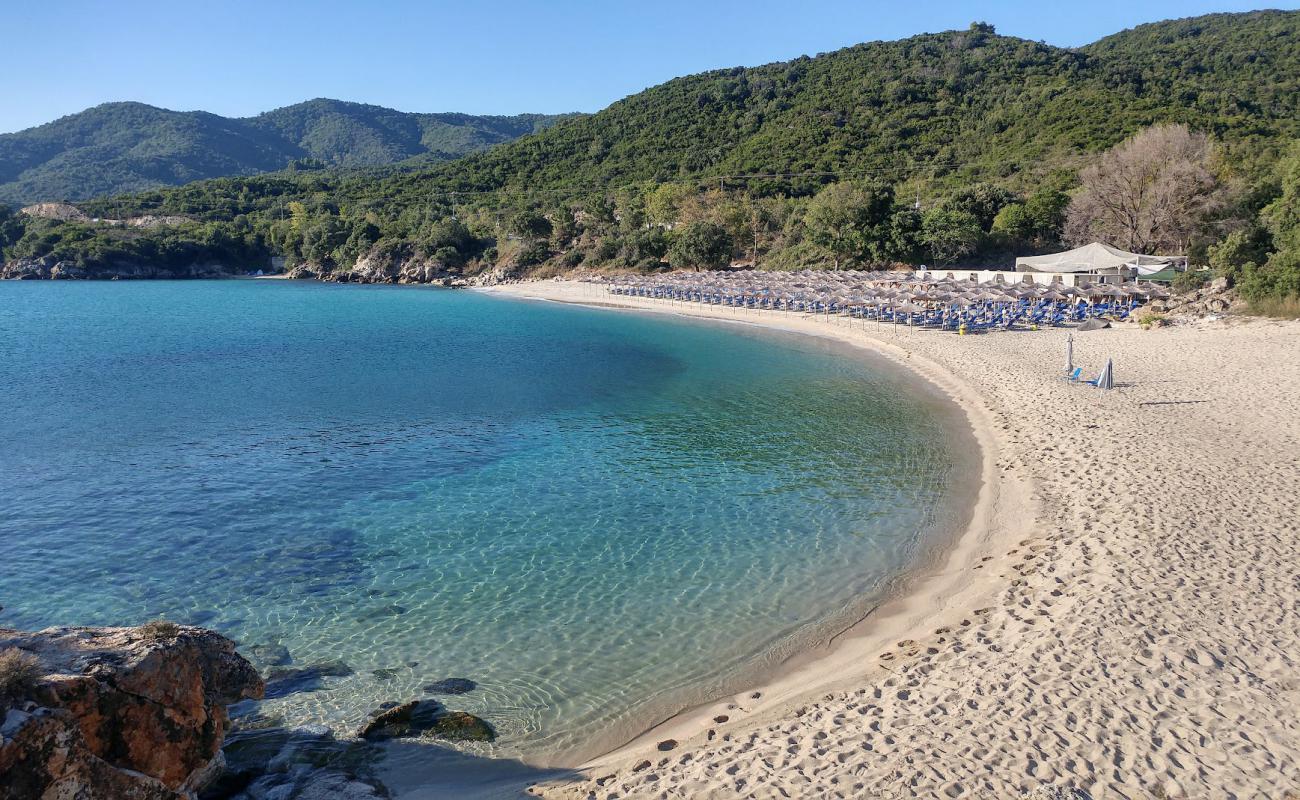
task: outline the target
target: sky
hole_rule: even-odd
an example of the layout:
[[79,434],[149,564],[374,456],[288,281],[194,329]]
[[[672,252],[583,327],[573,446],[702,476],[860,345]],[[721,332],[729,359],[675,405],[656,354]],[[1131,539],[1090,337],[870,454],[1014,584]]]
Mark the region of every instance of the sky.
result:
[[[319,96],[363,102],[409,111],[502,114],[599,110],[618,99],[674,77],[722,67],[756,65],[834,50],[851,44],[969,26],[975,20],[993,23],[999,32],[1061,46],[1078,46],[1143,22],[1215,12],[1251,10],[1262,2],[1183,0],[1085,0],[1058,4],[1052,0],[985,0],[978,2],[831,0],[643,0],[639,2],[550,0],[366,1],[227,0],[147,2],[140,0],[0,0],[0,71],[0,133],[28,128],[106,101],[132,100],[177,110],[204,110],[227,116],[246,116]],[[1300,0],[1276,0],[1265,7],[1298,9]]]

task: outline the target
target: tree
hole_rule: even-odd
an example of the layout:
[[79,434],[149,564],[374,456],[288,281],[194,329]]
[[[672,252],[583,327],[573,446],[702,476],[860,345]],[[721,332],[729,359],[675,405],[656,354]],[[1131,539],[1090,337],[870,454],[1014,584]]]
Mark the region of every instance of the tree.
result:
[[626,266],[651,265],[658,264],[667,253],[669,245],[667,235],[663,230],[656,227],[631,233],[623,241],[621,252],[621,258]]
[[944,201],[943,205],[952,210],[969,213],[977,219],[982,230],[989,231],[997,215],[1002,209],[1017,200],[1017,195],[1002,187],[987,183],[975,183],[959,189]]
[[551,222],[554,241],[558,247],[566,247],[581,233],[581,228],[572,208],[567,205],[562,205],[553,209],[547,216]]
[[923,213],[920,240],[937,265],[948,265],[975,251],[982,237],[978,219],[968,212],[953,210],[940,206]]
[[1146,129],[1104,154],[1099,161],[1080,172],[1082,189],[1072,200],[1067,211],[1065,235],[1068,242],[1078,245],[1097,239],[1134,252],[1184,252],[1210,212],[1217,208],[1217,180],[1212,169],[1214,151],[1205,135],[1193,133],[1184,125],[1162,125]]
[[1070,201],[1069,196],[1053,189],[1039,189],[1023,203],[1016,202],[1003,206],[992,221],[991,232],[1003,238],[1008,244],[1023,245],[1037,249],[1056,245],[1059,241],[1067,207]]
[[0,261],[2,261],[4,251],[10,246],[17,243],[24,233],[24,226],[21,220],[6,206],[0,203]]
[[665,183],[656,187],[647,197],[645,206],[648,218],[651,224],[671,228],[679,221],[682,207],[685,200],[694,193],[694,189],[686,184],[676,183]]
[[351,231],[337,216],[330,215],[311,223],[303,233],[302,246],[302,255],[310,263],[321,265],[333,263],[335,250],[345,243]]
[[1271,237],[1274,250],[1268,257],[1267,263],[1257,269],[1252,263],[1245,266],[1240,285],[1244,294],[1252,299],[1300,297],[1300,140],[1291,147],[1288,154],[1278,166],[1281,177],[1281,194],[1261,211],[1260,218]]
[[524,210],[514,215],[510,220],[508,230],[512,233],[524,240],[537,240],[544,239],[552,233],[552,224],[545,216],[533,210]]
[[823,188],[809,203],[805,217],[810,241],[827,251],[834,259],[834,267],[837,271],[845,260],[880,261],[884,255],[889,237],[889,223],[894,201],[892,188],[881,185],[859,185],[847,183],[835,183]]
[[888,243],[884,255],[887,260],[914,263],[918,257],[922,225],[922,216],[919,211],[909,207],[904,207],[894,212],[890,217]]
[[668,252],[669,262],[674,268],[717,269],[729,264],[733,249],[733,241],[726,229],[714,223],[703,221],[697,221],[689,224],[675,232],[674,238]]

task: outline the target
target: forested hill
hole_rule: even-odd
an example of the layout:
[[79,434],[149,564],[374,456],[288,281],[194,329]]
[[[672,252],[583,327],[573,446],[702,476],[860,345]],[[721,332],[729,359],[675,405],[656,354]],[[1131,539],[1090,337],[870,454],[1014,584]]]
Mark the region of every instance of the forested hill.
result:
[[442,182],[464,188],[606,184],[703,176],[862,170],[896,183],[913,175],[955,184],[974,179],[1035,179],[1054,167],[1075,167],[1081,155],[1107,148],[1142,127],[1160,121],[1182,122],[1230,141],[1270,139],[1300,132],[1300,11],[1218,15],[1145,25],[1074,51],[996,34],[987,27],[864,44],[815,57],[757,67],[721,70],[677,79],[630,97],[578,123],[405,180]]
[[77,200],[223,176],[246,175],[284,169],[290,165],[355,167],[384,165],[415,157],[436,161],[451,159],[542,130],[565,115],[476,116],[456,113],[428,114],[407,113],[381,107],[318,98],[248,118],[226,118],[204,112],[177,112],[132,102],[104,104],[38,127],[0,136],[0,202],[19,204],[41,201]]
[[[1300,192],[1300,12],[1263,11],[1160,22],[1120,33],[1074,50],[1000,35],[989,25],[857,46],[791,61],[678,78],[531,135],[441,164],[409,159],[377,171],[303,170],[209,180],[80,203],[87,220],[183,220],[153,229],[22,216],[0,219],[0,244],[7,258],[45,275],[57,261],[93,277],[119,265],[182,269],[197,263],[261,269],[279,255],[290,268],[343,280],[428,280],[430,276],[501,270],[547,274],[577,267],[659,269],[663,263],[691,266],[749,262],[773,269],[888,264],[1008,263],[1011,253],[1048,252],[1081,237],[1106,238],[1082,224],[1067,232],[1069,213],[1084,188],[1081,171],[1142,130],[1186,155],[1186,171],[1168,185],[1205,187],[1211,198],[1160,240],[1166,248],[1201,258],[1234,236],[1230,261],[1260,265],[1300,281],[1300,217],[1289,211]],[[285,117],[239,121],[241,126],[341,163],[354,151],[376,160],[408,155],[415,134],[356,134]],[[401,123],[372,108],[364,131],[390,131]],[[253,158],[264,139],[240,135]],[[1279,278],[1268,291],[1300,294]]]
[[[315,175],[304,177],[310,192],[339,191],[353,204],[380,197],[389,211],[457,192],[545,190],[551,198],[601,187],[730,176],[815,173],[801,178],[727,178],[720,184],[759,194],[806,194],[830,180],[859,176],[874,178],[915,191],[939,190],[989,180],[1020,191],[1053,176],[1072,175],[1085,160],[1153,122],[1183,122],[1224,142],[1241,169],[1252,170],[1277,158],[1277,148],[1300,133],[1300,12],[1262,11],[1159,22],[1122,32],[1080,49],[1066,49],[997,34],[988,26],[855,46],[821,55],[750,68],[727,69],[679,78],[616,102],[605,110],[469,157],[384,178],[345,180]],[[105,213],[231,211],[231,192],[248,198],[268,193],[283,199],[285,175],[264,181],[237,181],[127,198]],[[256,201],[237,210],[254,211]]]

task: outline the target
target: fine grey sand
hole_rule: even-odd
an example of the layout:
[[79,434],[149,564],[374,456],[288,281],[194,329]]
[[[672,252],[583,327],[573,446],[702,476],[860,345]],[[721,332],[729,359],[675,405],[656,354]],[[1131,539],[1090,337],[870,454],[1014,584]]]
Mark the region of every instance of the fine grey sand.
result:
[[1282,798],[1300,787],[1300,322],[1219,320],[1142,332],[1133,324],[1075,336],[1075,360],[1091,375],[1113,357],[1118,388],[1108,393],[1063,381],[1065,330],[970,335],[857,326],[785,312],[748,311],[611,296],[583,284],[552,281],[497,289],[516,296],[633,307],[740,320],[831,336],[878,350],[934,380],[963,405],[984,451],[984,484],[972,523],[943,564],[826,653],[811,654],[768,685],[683,714],[583,768],[584,780],[533,787],[546,798],[851,797],[1016,797],[1045,783],[1075,787],[1097,798]]

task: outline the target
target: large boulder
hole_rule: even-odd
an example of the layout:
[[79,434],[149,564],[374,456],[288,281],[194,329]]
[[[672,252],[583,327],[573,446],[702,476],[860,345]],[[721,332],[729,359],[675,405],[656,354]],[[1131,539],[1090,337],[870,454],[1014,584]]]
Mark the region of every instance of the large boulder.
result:
[[233,642],[211,631],[192,627],[156,624],[139,628],[53,628],[34,633],[0,629],[0,652],[17,650],[39,659],[38,677],[0,703],[0,800],[53,797],[83,800],[189,798],[222,769],[221,748],[228,722],[226,706],[241,700],[262,698],[264,686],[254,667],[236,653]]

